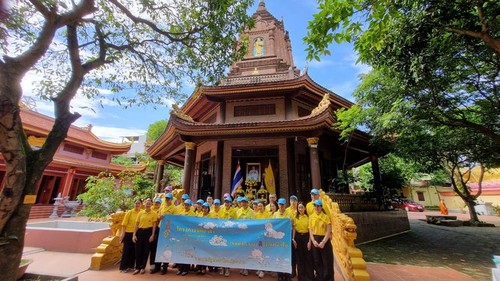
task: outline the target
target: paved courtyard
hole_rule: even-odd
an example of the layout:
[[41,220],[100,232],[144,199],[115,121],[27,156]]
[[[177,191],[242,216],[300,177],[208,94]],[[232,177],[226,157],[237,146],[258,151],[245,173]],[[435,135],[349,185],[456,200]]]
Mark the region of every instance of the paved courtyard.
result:
[[[364,244],[358,246],[362,251],[367,262],[401,265],[411,265],[425,267],[448,267],[468,275],[477,280],[484,281],[491,280],[491,268],[496,267],[492,260],[492,255],[500,255],[500,217],[480,217],[480,219],[496,224],[498,227],[447,227],[425,223],[425,213],[409,213],[411,231],[404,234]],[[467,219],[466,215],[459,215],[459,219]]]

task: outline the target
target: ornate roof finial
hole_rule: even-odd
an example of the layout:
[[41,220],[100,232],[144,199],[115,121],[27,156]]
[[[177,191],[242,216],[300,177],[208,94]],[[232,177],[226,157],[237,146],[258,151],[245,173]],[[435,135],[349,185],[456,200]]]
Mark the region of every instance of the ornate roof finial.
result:
[[258,9],[258,11],[261,10],[266,10],[265,5],[265,4],[264,0],[260,0],[258,7],[257,11]]

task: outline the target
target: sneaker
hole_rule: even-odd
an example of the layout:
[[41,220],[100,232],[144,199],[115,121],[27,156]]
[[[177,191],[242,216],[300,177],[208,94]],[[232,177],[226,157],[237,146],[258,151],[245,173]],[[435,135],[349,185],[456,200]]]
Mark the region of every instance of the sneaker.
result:
[[224,275],[225,277],[229,277],[230,273],[229,268],[225,268],[224,271]]
[[167,267],[163,267],[161,270],[160,274],[163,275],[165,275],[167,272]]
[[242,275],[244,276],[248,276],[248,271],[249,270],[245,269],[242,271]]
[[182,272],[183,271],[177,271],[176,275],[180,275]]
[[260,271],[258,275],[258,276],[260,279],[264,278],[264,274],[265,276],[264,271]]
[[140,272],[140,274],[145,274],[145,270],[143,269],[141,269]]
[[185,271],[181,273],[181,276],[184,276],[188,274],[188,273],[189,272]]
[[133,275],[137,275],[140,271],[141,270],[137,269],[133,272]]
[[128,271],[128,269],[123,269],[125,270],[120,270],[121,273],[127,273]]
[[219,275],[224,275],[225,271],[224,267],[223,269],[222,267],[219,271]]

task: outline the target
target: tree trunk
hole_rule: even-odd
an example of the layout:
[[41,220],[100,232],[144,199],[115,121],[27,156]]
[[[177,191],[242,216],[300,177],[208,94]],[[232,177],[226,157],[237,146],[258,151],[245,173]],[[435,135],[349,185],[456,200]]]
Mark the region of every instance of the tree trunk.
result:
[[1,241],[7,243],[0,246],[0,267],[2,270],[2,280],[9,281],[14,281],[16,280],[18,268],[22,257],[26,224],[28,219],[31,208],[31,205],[19,204],[11,218],[6,225],[3,233],[8,236],[6,240]]
[[479,220],[476,210],[475,212],[475,202],[470,200],[465,202],[469,210],[470,220],[471,223],[475,223],[480,221]]

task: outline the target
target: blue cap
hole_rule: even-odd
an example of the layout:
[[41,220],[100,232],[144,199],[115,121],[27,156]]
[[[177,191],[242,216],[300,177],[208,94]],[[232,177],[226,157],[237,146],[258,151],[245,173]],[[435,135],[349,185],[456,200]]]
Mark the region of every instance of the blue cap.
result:
[[261,202],[257,199],[253,201],[253,204],[257,204]]
[[165,196],[166,199],[173,199],[173,194],[171,193],[167,193]]
[[162,203],[162,202],[161,198],[156,198],[154,202],[157,203]]
[[236,200],[238,203],[241,202],[243,197],[242,196],[238,196]]
[[245,197],[247,196],[243,197],[239,200],[242,202],[248,202],[249,201],[247,197]]
[[282,198],[279,198],[277,202],[279,203],[277,204],[284,205],[286,204],[286,199]]
[[203,204],[204,202],[204,200],[200,199],[199,199],[195,202],[198,204]]
[[317,199],[318,200],[314,200],[313,204],[316,206],[322,206],[323,205],[321,200]]
[[226,202],[232,202],[232,198],[231,197],[227,197],[223,200]]
[[202,204],[202,208],[203,207],[209,208],[210,206],[210,204],[206,202]]
[[297,196],[293,195],[291,195],[290,198],[290,200],[293,200],[298,201],[298,200]]
[[184,204],[192,205],[192,200],[190,199],[186,199],[184,202]]
[[310,193],[311,194],[319,195],[319,190],[315,188],[313,188]]
[[218,199],[214,199],[213,204],[221,204],[221,201]]
[[183,194],[181,197],[182,200],[190,199],[188,194]]

